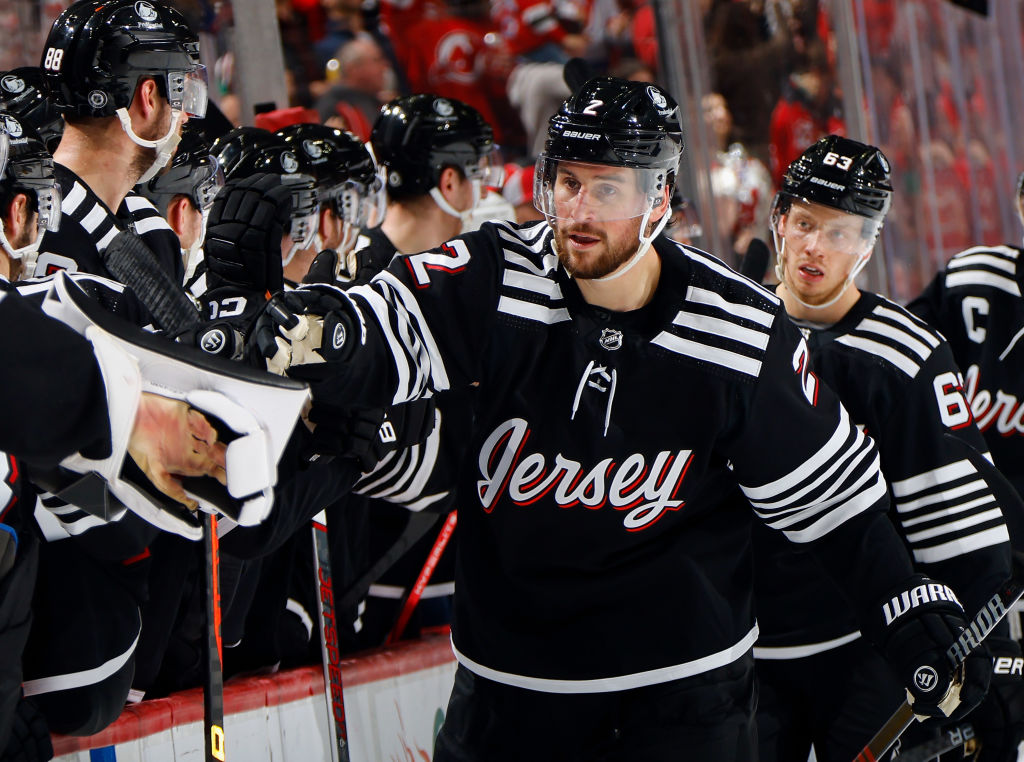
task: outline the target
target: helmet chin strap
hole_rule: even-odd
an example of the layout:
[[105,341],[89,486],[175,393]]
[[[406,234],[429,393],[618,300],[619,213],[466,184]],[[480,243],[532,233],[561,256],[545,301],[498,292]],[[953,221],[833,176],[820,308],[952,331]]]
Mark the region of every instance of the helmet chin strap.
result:
[[118,108],[116,113],[125,132],[134,143],[142,147],[155,149],[156,153],[154,161],[136,183],[146,182],[154,177],[168,162],[181,138],[178,130],[182,117],[182,112],[176,109],[172,111],[172,117],[169,131],[162,138],[155,140],[144,139],[138,136],[132,128],[130,116],[126,108]]
[[649,235],[644,236],[643,232],[646,228],[653,210],[653,206],[644,213],[640,226],[638,249],[626,264],[608,275],[591,280],[602,282],[611,281],[623,276],[635,266],[649,250],[653,240],[664,228],[668,221],[669,215],[667,211],[656,224]]
[[790,287],[785,278],[783,263],[785,258],[786,238],[776,235],[776,242],[779,254],[775,269],[775,274],[780,283],[786,284],[788,292],[792,298],[802,306],[808,309],[815,310],[825,309],[833,305],[840,300],[848,288],[867,263],[870,247],[858,260],[847,276],[837,295],[830,300],[822,304],[810,304],[805,302],[798,297],[794,289]]
[[473,201],[471,205],[467,210],[463,211],[456,210],[444,197],[440,190],[440,188],[436,186],[430,190],[429,194],[442,211],[458,219],[464,225],[470,222],[474,211],[481,199],[481,186],[479,180],[472,180],[473,197]]
[[0,224],[0,245],[10,258],[14,260],[18,260],[22,261],[23,271],[26,277],[31,277],[38,257],[38,248],[45,231],[40,228],[36,237],[32,242],[22,247],[14,248],[10,243],[3,228],[2,222]]

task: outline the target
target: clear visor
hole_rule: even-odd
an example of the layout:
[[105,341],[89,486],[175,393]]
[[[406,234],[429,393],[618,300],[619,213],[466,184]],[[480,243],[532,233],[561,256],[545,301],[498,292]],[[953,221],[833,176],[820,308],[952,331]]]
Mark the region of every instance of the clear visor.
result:
[[561,161],[542,155],[537,160],[534,185],[534,206],[548,218],[605,221],[620,220],[642,217],[664,198],[666,190],[667,169],[645,169],[608,165]]
[[0,178],[2,178],[6,170],[9,146],[9,135],[2,129],[0,129]]
[[467,179],[479,181],[482,187],[488,187],[499,189],[503,186],[505,177],[505,170],[499,150],[496,146],[490,153],[482,157],[474,164],[470,164],[463,167]]
[[785,213],[779,212],[778,200],[772,213],[772,228],[776,238],[777,250],[781,250],[780,244],[784,241],[787,251],[819,250],[827,254],[846,255],[859,258],[869,253],[876,240],[881,227],[880,221],[813,203],[793,202]]
[[194,189],[193,198],[199,210],[205,212],[211,207],[220,189],[224,187],[225,181],[224,171],[216,157],[210,155],[209,175],[198,183]]
[[191,117],[199,119],[204,117],[206,112],[208,95],[208,82],[206,66],[198,65],[193,69],[189,71],[172,71],[167,73],[168,91],[167,99],[173,109],[182,111]]

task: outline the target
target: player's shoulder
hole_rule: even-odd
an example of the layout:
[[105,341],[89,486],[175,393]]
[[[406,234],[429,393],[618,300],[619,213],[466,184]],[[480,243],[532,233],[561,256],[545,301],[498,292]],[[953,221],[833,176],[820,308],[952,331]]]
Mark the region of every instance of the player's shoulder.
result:
[[[544,221],[524,223],[495,220],[483,223],[479,230],[465,236],[473,256],[487,255],[486,247],[490,247],[498,258],[500,275],[498,307],[499,314],[533,325],[550,325],[571,320],[560,278],[558,258],[551,246],[550,226]],[[483,251],[474,249],[485,247]]]
[[943,285],[947,290],[965,293],[978,291],[993,292],[1004,292],[1016,297],[1021,296],[1019,263],[1021,259],[1022,249],[1008,245],[977,246],[966,249],[953,256],[947,264],[943,279]]
[[734,271],[720,260],[704,251],[667,239],[657,239],[656,248],[663,260],[663,283],[671,290],[674,308],[670,323],[652,342],[668,350],[697,360],[700,365],[713,367],[716,372],[737,373],[742,377],[757,378],[760,374],[781,307],[781,300],[767,289]]
[[126,195],[122,203],[124,214],[118,216],[124,216],[132,222],[136,233],[144,235],[155,230],[165,230],[174,233],[173,229],[154,204],[147,198],[132,190]]
[[928,324],[898,304],[878,294],[863,292],[855,311],[850,329],[835,339],[837,343],[870,357],[873,362],[880,362],[909,380],[915,378],[922,367],[945,342],[944,337]]

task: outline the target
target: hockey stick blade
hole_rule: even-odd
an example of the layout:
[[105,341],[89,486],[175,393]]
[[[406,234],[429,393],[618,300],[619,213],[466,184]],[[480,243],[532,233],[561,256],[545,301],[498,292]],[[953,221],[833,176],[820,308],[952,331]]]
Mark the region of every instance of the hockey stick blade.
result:
[[[1013,574],[990,598],[947,651],[947,656],[954,667],[959,666],[1007,614],[1024,592],[1024,553],[1013,552]],[[875,762],[891,748],[915,718],[911,704],[905,701],[868,743],[853,762]]]

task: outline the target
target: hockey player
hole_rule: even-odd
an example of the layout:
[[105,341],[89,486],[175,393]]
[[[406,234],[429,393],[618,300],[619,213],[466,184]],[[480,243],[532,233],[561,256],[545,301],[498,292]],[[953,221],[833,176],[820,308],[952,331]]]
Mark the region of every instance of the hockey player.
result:
[[191,280],[202,258],[202,249],[210,209],[217,194],[224,184],[224,174],[216,158],[211,155],[210,147],[196,131],[187,131],[177,148],[170,167],[138,188],[140,193],[150,200],[178,236],[184,267],[184,282]]
[[[959,367],[963,369],[962,389],[970,408],[963,414],[972,416],[983,436],[995,463],[1019,493],[1024,494],[1024,469],[1020,468],[1024,451],[1024,389],[1020,369],[1021,338],[1024,333],[1024,301],[1021,297],[1024,272],[1019,264],[1023,249],[1018,245],[975,246],[956,254],[908,309],[938,329],[947,339]],[[1024,678],[1012,659],[997,662],[989,705],[998,705],[1002,712],[976,713],[971,718],[983,740],[982,759],[1016,760],[1017,748],[1024,736]],[[1024,547],[1024,514],[1007,513],[1006,518],[1014,548]],[[992,646],[996,656],[1020,656],[1019,645],[999,640]],[[1018,179],[1014,205],[1024,224],[1024,173]],[[1020,640],[1019,628],[1013,634]]]
[[[806,340],[815,377],[837,393],[853,421],[877,442],[882,472],[891,486],[892,519],[911,551],[917,570],[950,581],[968,612],[980,610],[1010,571],[1009,538],[1001,509],[1006,495],[998,499],[984,442],[972,421],[950,348],[941,335],[888,299],[859,289],[854,280],[867,261],[891,203],[890,164],[877,148],[832,134],[817,141],[789,166],[773,205],[771,221],[778,253],[777,294]],[[901,679],[860,635],[858,623],[814,558],[760,525],[754,531],[756,605],[761,633],[754,650],[761,693],[757,712],[760,760],[771,762],[806,759],[812,744],[820,762],[847,762],[857,755],[905,698]],[[985,704],[970,716],[976,719],[990,709]]]
[[[677,106],[658,86],[600,77],[585,83],[551,119],[548,144],[538,161],[536,201],[547,221],[533,224],[491,223],[433,250],[397,258],[369,284],[342,291],[317,285],[280,297],[302,315],[261,318],[255,336],[270,365],[313,380],[314,406],[322,401],[400,401],[451,388],[476,387],[469,465],[461,475],[460,533],[453,643],[460,667],[433,759],[626,759],[751,760],[755,758],[753,644],[758,634],[752,609],[749,528],[755,517],[816,553],[853,601],[863,624],[910,688],[918,714],[946,714],[938,698],[957,685],[961,712],[980,701],[991,671],[983,653],[969,658],[961,685],[944,653],[964,624],[963,610],[943,588],[914,573],[886,512],[888,501],[873,442],[855,427],[837,399],[808,372],[806,347],[776,298],[709,255],[662,238],[682,145]],[[944,592],[924,596],[886,621],[882,608],[914,590]],[[911,679],[921,667],[937,678],[929,691]]]
[[147,199],[129,192],[138,182],[148,182],[168,161],[188,118],[204,116],[207,96],[205,68],[199,63],[198,38],[179,12],[154,0],[81,0],[62,12],[49,31],[41,63],[50,100],[64,117],[66,127],[54,155],[58,185],[65,200],[60,232],[44,239],[35,275],[42,275],[59,268],[109,275],[102,261],[105,247],[120,229],[133,228],[153,250],[162,268],[180,284],[184,273],[177,237]]
[[358,268],[367,267],[364,281],[387,265],[395,253],[410,254],[430,249],[459,234],[489,185],[501,186],[489,179],[498,168],[491,163],[494,146],[493,131],[478,111],[461,101],[422,93],[397,99],[384,106],[373,128],[370,141],[375,155],[386,173],[388,205],[383,224],[365,232],[366,240],[357,244]]

